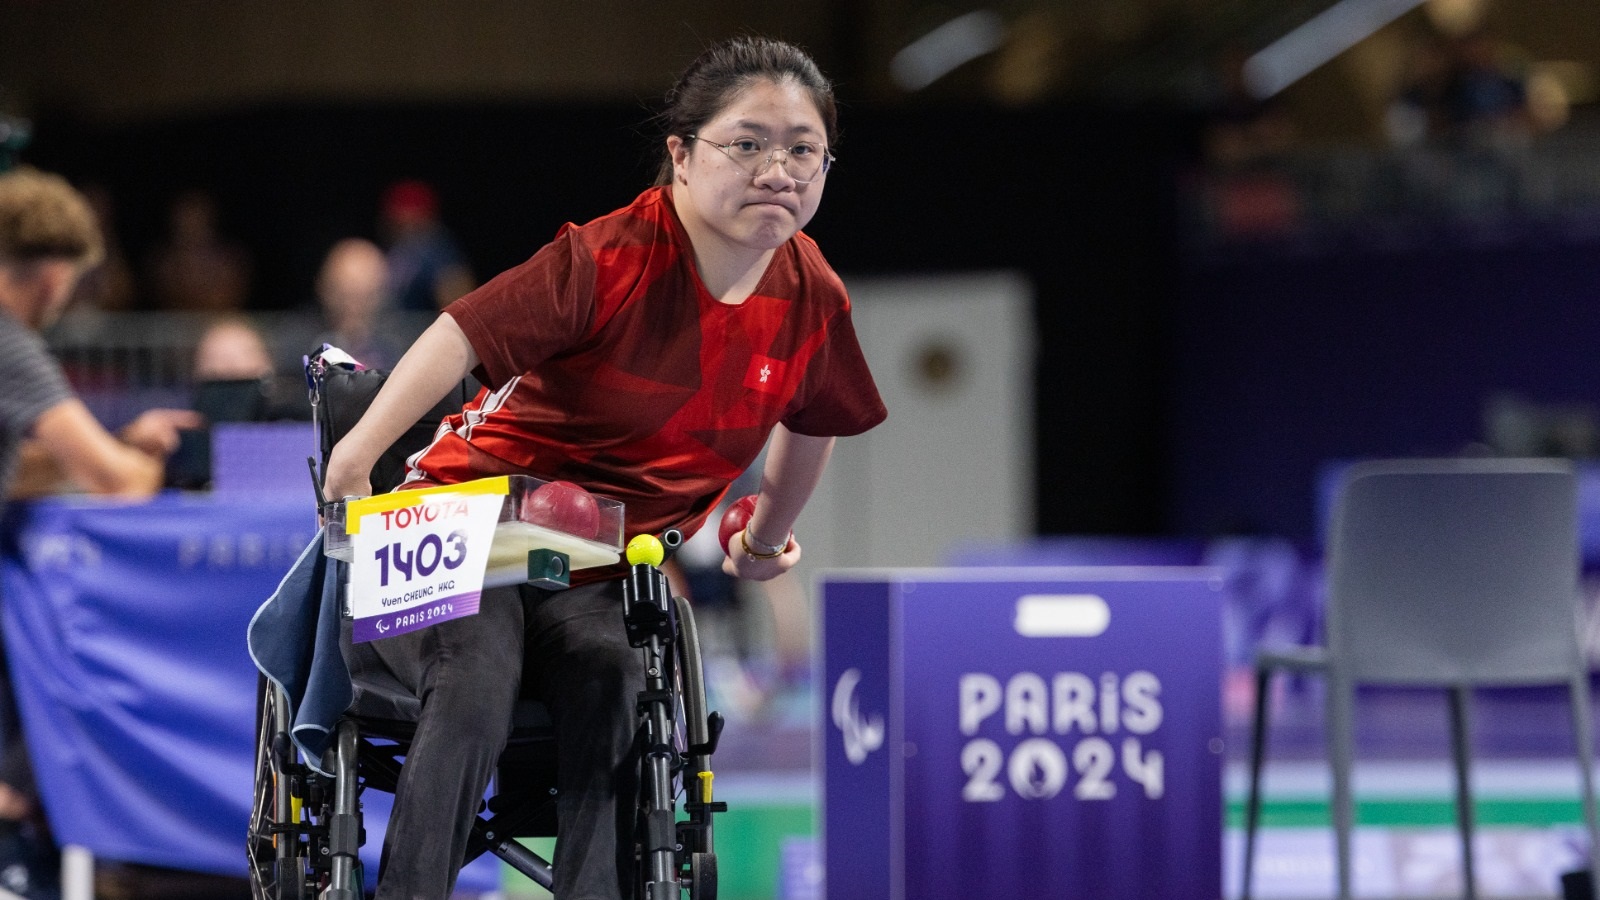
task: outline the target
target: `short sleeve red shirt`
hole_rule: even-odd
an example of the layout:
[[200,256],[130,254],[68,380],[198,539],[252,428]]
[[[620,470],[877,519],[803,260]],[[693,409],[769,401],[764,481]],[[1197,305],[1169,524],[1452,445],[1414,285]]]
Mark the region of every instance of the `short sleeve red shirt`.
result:
[[536,255],[447,307],[481,360],[476,375],[487,387],[460,414],[445,419],[431,446],[412,458],[410,478],[453,483],[491,475],[520,473],[573,482],[626,504],[627,534],[658,533],[673,526],[693,534],[730,484],[756,458],[776,423],[807,436],[843,436],[864,432],[887,416],[852,327],[848,294],[812,240],[801,232],[777,249],[758,288],[741,304],[722,304],[703,286],[667,188],[649,189],[628,206],[584,225],[568,225]]

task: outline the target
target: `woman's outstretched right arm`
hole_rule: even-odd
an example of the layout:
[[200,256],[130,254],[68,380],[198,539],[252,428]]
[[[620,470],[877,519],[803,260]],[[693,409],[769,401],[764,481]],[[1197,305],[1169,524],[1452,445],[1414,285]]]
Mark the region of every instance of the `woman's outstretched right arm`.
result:
[[455,320],[448,313],[440,315],[403,355],[361,419],[331,450],[324,475],[324,495],[330,500],[371,494],[370,472],[380,455],[479,364],[476,354]]

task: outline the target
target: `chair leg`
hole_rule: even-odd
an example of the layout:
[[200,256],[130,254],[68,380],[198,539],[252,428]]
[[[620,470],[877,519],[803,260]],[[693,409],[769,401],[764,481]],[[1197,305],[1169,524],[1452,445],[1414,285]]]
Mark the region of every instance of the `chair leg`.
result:
[[[1588,856],[1591,881],[1600,877],[1600,818],[1597,813],[1593,779],[1593,742],[1588,672],[1583,670],[1574,677],[1570,686],[1570,694],[1574,724],[1583,816],[1590,843]],[[1590,896],[1600,896],[1595,892]]]
[[1456,777],[1456,808],[1461,841],[1463,892],[1463,900],[1477,900],[1474,858],[1475,815],[1472,802],[1470,780],[1470,722],[1471,688],[1464,686],[1456,686],[1449,689],[1450,708],[1451,744]]
[[1252,897],[1256,835],[1259,825],[1261,798],[1261,784],[1270,706],[1268,700],[1272,671],[1268,668],[1259,665],[1256,671],[1249,786],[1245,812],[1245,839],[1241,876],[1241,900],[1248,900]]
[[94,856],[91,850],[83,846],[70,844],[62,848],[61,861],[61,900],[94,900]]
[[1327,679],[1327,724],[1330,768],[1332,777],[1332,816],[1335,838],[1337,893],[1338,900],[1353,900],[1352,860],[1352,836],[1354,824],[1354,805],[1352,785],[1353,751],[1353,724],[1354,686],[1347,678],[1334,674]]

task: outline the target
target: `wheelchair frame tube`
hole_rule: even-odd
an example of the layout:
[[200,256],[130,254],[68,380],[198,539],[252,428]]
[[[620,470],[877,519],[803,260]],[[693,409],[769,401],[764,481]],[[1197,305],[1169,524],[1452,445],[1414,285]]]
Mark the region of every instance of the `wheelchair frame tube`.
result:
[[508,838],[495,841],[488,848],[490,852],[549,892],[553,886],[553,869],[550,863],[515,840]]
[[[274,786],[275,825],[297,824],[289,774],[279,766],[287,760],[275,758],[274,735],[266,739],[267,767],[273,774]],[[268,702],[272,704],[274,730],[286,732],[289,713],[287,695],[269,683],[267,690],[269,695]],[[298,840],[293,832],[283,831],[274,836],[275,858],[280,861],[292,858],[298,849]]]
[[334,749],[335,761],[335,792],[332,815],[329,823],[328,848],[330,852],[330,881],[328,891],[323,895],[328,900],[361,900],[363,886],[355,882],[355,869],[360,845],[357,776],[357,731],[354,723],[347,719],[338,724]]
[[646,836],[648,856],[648,875],[645,891],[646,900],[676,900],[681,894],[677,876],[675,813],[673,805],[672,774],[674,751],[672,747],[672,711],[666,699],[669,686],[664,669],[661,638],[653,635],[645,642],[643,650],[646,676],[646,693],[650,698],[641,710],[645,726],[645,759],[642,773],[647,782],[650,804],[646,812]]

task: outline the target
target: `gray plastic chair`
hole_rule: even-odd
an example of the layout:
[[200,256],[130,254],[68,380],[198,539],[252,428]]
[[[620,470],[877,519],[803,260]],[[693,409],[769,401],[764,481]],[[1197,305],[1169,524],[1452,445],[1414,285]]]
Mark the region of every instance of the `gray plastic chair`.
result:
[[1327,543],[1326,646],[1263,650],[1256,659],[1256,698],[1243,868],[1243,898],[1251,896],[1271,676],[1278,670],[1322,673],[1328,686],[1326,714],[1339,899],[1352,897],[1351,868],[1353,725],[1355,690],[1359,684],[1433,686],[1447,689],[1465,898],[1476,898],[1472,846],[1475,821],[1470,800],[1469,714],[1472,689],[1478,686],[1568,685],[1585,824],[1590,835],[1590,871],[1600,872],[1600,844],[1593,787],[1588,668],[1582,649],[1575,477],[1571,466],[1562,460],[1466,458],[1367,462],[1352,466],[1340,488]]

